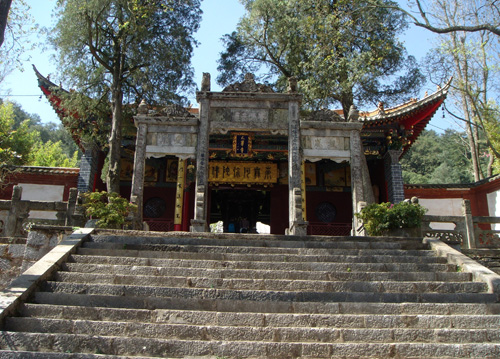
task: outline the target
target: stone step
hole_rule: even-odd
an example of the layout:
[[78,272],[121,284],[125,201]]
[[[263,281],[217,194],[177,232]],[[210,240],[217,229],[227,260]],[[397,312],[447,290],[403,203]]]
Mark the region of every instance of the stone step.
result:
[[182,340],[207,341],[230,341],[307,343],[343,343],[347,342],[394,343],[408,342],[431,343],[435,342],[444,343],[453,343],[458,341],[467,343],[500,342],[500,329],[477,329],[433,328],[429,329],[419,328],[367,328],[309,327],[270,327],[199,325],[131,322],[92,321],[85,319],[72,320],[64,319],[34,318],[23,318],[15,317],[6,319],[4,331],[17,332],[44,333],[59,333],[94,336],[136,337],[162,339],[167,338],[174,338]]
[[444,263],[369,263],[347,262],[277,262],[251,261],[207,260],[174,259],[156,258],[122,257],[104,256],[95,255],[72,255],[70,261],[79,263],[102,264],[121,265],[144,266],[167,267],[210,268],[216,269],[220,268],[231,269],[283,270],[294,271],[310,271],[351,272],[373,272],[377,271],[392,272],[417,272],[421,271],[442,272],[457,272],[457,266],[452,264]]
[[329,262],[352,263],[447,263],[446,258],[431,256],[422,256],[402,255],[398,256],[386,255],[303,255],[265,254],[209,253],[169,252],[159,251],[116,249],[79,248],[77,253],[81,255],[90,255],[151,258],[164,258],[175,259],[229,261],[247,262],[273,262],[277,263],[288,262],[322,262],[327,263]]
[[[100,354],[80,353],[67,353],[45,352],[12,351],[0,350],[0,358],[5,359],[158,359],[157,357],[133,356],[134,357],[128,356],[104,355]],[[163,358],[168,359],[167,356]],[[193,356],[191,359],[195,359]]]
[[214,355],[218,357],[258,357],[275,358],[294,357],[327,358],[337,357],[348,358],[385,358],[394,357],[413,358],[434,357],[438,352],[441,358],[449,357],[458,358],[498,358],[500,354],[500,344],[492,343],[463,343],[459,344],[406,342],[398,343],[358,343],[354,342],[342,343],[325,343],[234,341],[224,341],[164,339],[131,337],[101,336],[93,336],[59,333],[32,333],[10,332],[5,331],[0,338],[1,349],[14,348],[18,350],[47,352],[47,351],[109,354],[118,355],[142,355],[146,352],[150,355],[162,357],[170,356],[178,357]]
[[313,236],[301,237],[290,236],[235,234],[228,234],[218,235],[212,234],[207,237],[202,236],[187,234],[183,236],[178,233],[163,233],[156,236],[150,236],[142,234],[140,236],[112,235],[99,235],[93,234],[90,238],[89,242],[101,243],[118,243],[122,245],[140,245],[146,243],[150,244],[207,246],[240,247],[288,248],[323,248],[366,249],[428,249],[428,245],[423,243],[422,238],[410,238],[354,237]]
[[[440,290],[444,292],[424,292],[417,290],[411,293],[399,291],[391,292],[381,292],[382,286],[377,292],[369,291],[362,292],[362,288],[369,290],[370,286],[366,288],[360,287],[358,292],[346,291],[327,292],[307,291],[250,290],[206,288],[162,287],[135,285],[94,284],[57,282],[49,281],[42,286],[42,290],[55,293],[61,293],[95,295],[132,296],[147,297],[159,297],[163,298],[174,297],[182,299],[187,298],[198,298],[217,299],[263,301],[334,302],[341,302],[345,301],[358,302],[442,302],[450,302],[462,303],[471,302],[495,302],[499,297],[495,294],[472,292],[459,292],[451,290],[455,286],[437,286],[429,290]],[[458,283],[457,289],[464,283]]]
[[410,281],[406,282],[400,281],[338,281],[266,279],[245,279],[188,277],[125,275],[111,274],[113,275],[83,273],[58,272],[55,277],[55,281],[67,283],[78,283],[91,285],[104,284],[138,286],[146,284],[151,287],[196,288],[210,288],[231,290],[236,289],[241,290],[264,291],[304,291],[327,292],[362,292],[385,293],[479,293],[488,291],[487,283],[476,282],[444,282]]
[[351,269],[350,271],[339,271],[267,270],[241,269],[219,268],[215,269],[205,268],[171,267],[124,265],[90,264],[78,263],[65,263],[62,268],[66,271],[83,273],[104,274],[115,274],[141,276],[170,276],[174,277],[178,276],[214,278],[243,278],[266,279],[314,280],[337,280],[348,281],[359,280],[366,281],[370,280],[387,281],[452,281],[459,282],[472,280],[472,274],[464,272],[374,272],[361,271],[356,272]]
[[135,309],[158,310],[162,309],[248,313],[282,313],[325,314],[374,314],[419,315],[429,314],[436,315],[500,315],[500,304],[490,300],[473,303],[438,303],[430,302],[426,303],[418,302],[389,303],[367,302],[321,302],[317,301],[299,302],[282,301],[266,302],[264,306],[261,300],[242,300],[199,298],[185,298],[181,299],[170,297],[146,297],[129,295],[118,298],[112,295],[86,295],[66,293],[36,292],[31,301],[37,304],[64,306],[95,307],[104,307],[128,309]]
[[460,329],[493,329],[498,330],[500,322],[500,315],[440,314],[333,314],[327,313],[321,314],[299,313],[267,313],[223,312],[211,311],[159,309],[157,310],[67,306],[45,305],[27,303],[20,310],[19,314],[24,317],[75,320],[84,319],[89,321],[122,322],[139,322],[161,324],[181,324],[215,326],[231,326],[272,327],[294,327],[315,328],[320,327],[343,328],[388,328],[445,329],[449,328]]
[[99,249],[138,250],[143,251],[166,252],[176,252],[218,254],[270,254],[293,255],[382,255],[400,256],[402,255],[417,256],[435,256],[435,252],[431,250],[418,249],[368,248],[293,248],[271,247],[260,247],[205,245],[201,246],[191,245],[165,244],[133,244],[94,242],[84,242],[81,248]]

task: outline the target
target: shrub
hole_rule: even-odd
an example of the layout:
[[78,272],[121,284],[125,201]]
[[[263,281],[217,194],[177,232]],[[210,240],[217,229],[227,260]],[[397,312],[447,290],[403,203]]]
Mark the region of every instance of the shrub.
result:
[[358,218],[362,220],[364,227],[369,235],[375,236],[379,236],[392,229],[407,228],[417,228],[421,226],[422,217],[426,213],[427,209],[416,203],[401,202],[397,204],[385,203],[376,204],[371,204],[362,209],[360,212],[355,214]]
[[128,214],[137,210],[137,206],[133,204],[115,192],[109,193],[105,191],[101,192],[88,192],[83,194],[84,201],[83,205],[86,211],[86,215],[91,219],[98,219],[97,224],[100,228],[122,228],[127,219]]

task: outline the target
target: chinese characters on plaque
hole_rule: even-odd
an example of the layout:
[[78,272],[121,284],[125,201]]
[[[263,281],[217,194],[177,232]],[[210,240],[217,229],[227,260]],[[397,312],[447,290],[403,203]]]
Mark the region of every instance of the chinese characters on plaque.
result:
[[246,133],[233,133],[233,156],[240,157],[253,157],[252,146],[253,135]]
[[277,182],[278,176],[278,168],[276,163],[271,163],[229,162],[210,162],[209,167],[209,182],[216,183],[245,184],[272,184]]

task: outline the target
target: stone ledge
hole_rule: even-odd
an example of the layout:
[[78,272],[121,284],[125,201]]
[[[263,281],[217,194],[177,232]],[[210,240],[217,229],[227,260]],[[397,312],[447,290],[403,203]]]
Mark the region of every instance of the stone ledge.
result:
[[488,284],[489,292],[490,293],[500,294],[500,275],[499,275],[460,252],[454,249],[440,240],[432,238],[425,238],[423,243],[429,244],[433,250],[437,253],[438,256],[446,258],[449,263],[457,265],[465,271],[472,273],[474,280],[480,281]]
[[0,294],[0,324],[8,316],[13,314],[16,310],[18,305],[28,297],[36,288],[40,282],[49,278],[62,262],[66,260],[69,255],[74,252],[79,245],[92,233],[93,229],[89,228],[83,228],[75,231],[61,242],[41,259],[17,278],[4,290]]

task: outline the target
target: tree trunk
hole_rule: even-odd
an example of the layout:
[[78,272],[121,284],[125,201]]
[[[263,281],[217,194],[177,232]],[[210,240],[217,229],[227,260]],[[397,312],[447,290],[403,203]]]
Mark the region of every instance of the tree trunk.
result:
[[115,80],[113,84],[112,95],[112,126],[109,141],[109,167],[106,179],[107,188],[108,192],[113,192],[120,193],[120,171],[121,149],[121,145],[122,133],[121,128],[123,111],[123,93],[118,80]]
[[469,141],[469,145],[471,153],[472,166],[474,177],[474,181],[478,182],[481,178],[481,175],[479,165],[477,151],[476,143],[474,139],[472,128],[468,111],[464,104],[464,114],[467,121],[466,126],[466,133]]
[[9,11],[11,6],[12,0],[0,0],[0,47],[1,47],[4,41],[4,35],[7,23]]

